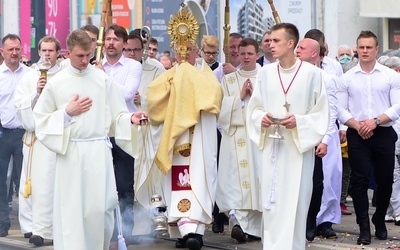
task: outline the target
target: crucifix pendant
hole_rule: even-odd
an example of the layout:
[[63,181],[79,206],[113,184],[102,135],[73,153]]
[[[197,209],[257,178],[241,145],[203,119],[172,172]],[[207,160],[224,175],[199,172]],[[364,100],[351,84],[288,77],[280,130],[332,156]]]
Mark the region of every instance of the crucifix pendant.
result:
[[289,109],[290,105],[285,99],[285,104],[282,106],[286,108],[287,112],[289,112]]

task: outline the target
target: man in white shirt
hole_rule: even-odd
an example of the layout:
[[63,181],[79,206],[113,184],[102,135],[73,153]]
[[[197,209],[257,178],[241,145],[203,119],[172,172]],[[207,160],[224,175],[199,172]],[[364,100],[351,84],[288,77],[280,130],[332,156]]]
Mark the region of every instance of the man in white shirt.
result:
[[[138,61],[127,58],[123,55],[123,50],[127,43],[128,35],[124,27],[117,25],[112,25],[105,32],[104,52],[105,56],[101,63],[105,71],[112,79],[118,87],[124,97],[129,112],[134,112],[137,110],[134,104],[134,98],[135,94],[138,90],[142,74],[142,66]],[[134,179],[134,158],[132,157],[115,144],[114,138],[110,138],[113,145],[112,151],[113,157],[115,175],[119,200],[120,202],[123,226],[123,233],[129,243],[132,234],[133,224],[133,201],[134,193],[133,189]],[[116,240],[116,231],[115,229],[113,240]]]
[[164,67],[158,60],[148,57],[144,57],[144,45],[142,39],[138,35],[134,34],[130,34],[124,49],[124,56],[135,60],[141,63],[142,67],[142,75],[140,83],[138,90],[135,94],[134,100],[134,104],[137,110],[147,110],[146,106],[146,102],[147,88],[150,83],[161,74],[165,71]]
[[[338,199],[331,199],[322,205],[322,209],[320,209],[323,192],[329,196],[336,196],[331,194],[338,189],[340,194],[340,183],[331,184],[336,180],[341,178],[341,171],[336,171],[341,167],[341,155],[337,124],[336,123],[338,108],[337,109],[336,85],[339,78],[335,76],[322,71],[326,88],[328,94],[330,110],[330,121],[327,133],[319,144],[316,149],[317,154],[315,158],[313,178],[313,192],[307,218],[307,225],[306,236],[307,240],[312,241],[317,233],[317,216],[320,211],[328,211],[323,217],[328,223],[320,226],[322,237],[327,238],[336,237],[336,234],[331,227],[331,221],[339,225],[341,216]],[[297,49],[297,57],[304,61],[308,62],[320,68],[320,63],[324,55],[325,48],[314,39],[306,38],[299,42]],[[325,179],[324,174],[333,177]],[[325,208],[329,205],[333,206],[330,210]],[[338,172],[338,175],[334,174]]]
[[[339,62],[326,56],[322,59],[322,63],[321,68],[327,73],[335,75],[339,77],[343,74],[343,70]],[[305,34],[304,38],[309,38],[313,39],[317,41],[321,44],[325,46],[326,42],[325,40],[325,36],[322,31],[321,31],[317,29],[311,29]]]
[[[336,232],[332,229],[332,224],[338,224],[341,218],[340,207],[341,185],[342,172],[341,155],[337,154],[337,153],[341,146],[331,144],[328,151],[333,151],[328,156],[323,158],[323,176],[314,176],[315,183],[319,183],[323,178],[323,189],[322,202],[317,202],[313,197],[310,206],[317,210],[316,204],[320,203],[320,207],[317,219],[318,228],[317,235],[321,235],[325,238],[332,238],[336,237]],[[341,65],[336,61],[327,57],[325,37],[324,33],[317,29],[311,29],[305,34],[305,38],[309,38],[318,42],[326,50],[319,66],[322,70],[331,75],[338,77],[343,74]],[[336,139],[337,135],[331,134],[331,137]],[[321,178],[317,182],[316,178]],[[331,159],[334,155],[336,158]]]
[[378,39],[372,31],[362,31],[357,39],[357,50],[360,63],[345,73],[338,85],[338,102],[346,111],[339,115],[339,120],[348,126],[347,135],[349,160],[352,173],[351,177],[352,195],[356,216],[360,229],[360,235],[356,243],[366,245],[371,243],[370,223],[369,216],[369,202],[367,192],[372,172],[379,187],[376,191],[377,207],[372,219],[375,226],[375,236],[381,240],[387,240],[387,231],[384,220],[392,191],[392,186],[395,154],[395,143],[397,135],[392,126],[399,117],[400,113],[400,77],[397,72],[378,63],[375,56],[379,53]]
[[20,37],[14,34],[7,34],[2,40],[2,48],[0,48],[0,52],[4,58],[4,62],[0,65],[0,82],[1,86],[0,93],[0,117],[3,130],[3,134],[0,138],[0,220],[0,237],[4,237],[8,235],[8,231],[10,227],[10,222],[8,201],[7,184],[6,186],[8,167],[9,167],[10,157],[13,156],[14,162],[14,167],[16,168],[19,180],[20,177],[23,157],[22,152],[22,136],[25,131],[23,128],[21,123],[18,118],[14,104],[14,95],[17,84],[23,75],[32,70],[26,66],[20,63],[20,59],[22,51],[22,47]]

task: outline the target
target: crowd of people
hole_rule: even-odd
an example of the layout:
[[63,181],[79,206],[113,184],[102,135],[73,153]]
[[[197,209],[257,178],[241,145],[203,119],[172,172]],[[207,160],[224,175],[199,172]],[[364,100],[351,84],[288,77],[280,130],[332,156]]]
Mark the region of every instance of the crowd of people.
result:
[[[400,107],[400,59],[394,50],[380,56],[377,36],[370,31],[361,31],[353,48],[347,45],[340,45],[335,59],[330,58],[324,34],[318,29],[309,30],[302,39],[296,26],[289,23],[280,23],[266,31],[260,43],[237,33],[230,33],[225,63],[218,62],[220,43],[216,36],[205,35],[198,45],[192,33],[181,39],[172,38],[174,59],[169,52],[158,53],[158,41],[139,28],[130,32],[118,25],[111,25],[105,31],[101,58],[95,58],[99,29],[91,24],[69,33],[65,59],[60,56],[61,46],[57,38],[45,36],[38,43],[39,61],[28,68],[28,58],[23,58],[20,37],[10,33],[2,39],[0,67],[0,116],[2,128],[0,139],[0,237],[7,237],[10,226],[9,204],[14,185],[18,188],[20,232],[35,246],[42,246],[45,240],[53,240],[55,249],[118,249],[118,244],[135,245],[138,235],[150,235],[155,227],[153,219],[154,213],[165,219],[163,232],[176,239],[175,247],[201,250],[206,225],[212,224],[213,233],[223,233],[227,224],[232,238],[238,244],[255,240],[262,241],[263,249],[305,249],[307,240],[312,242],[317,235],[328,239],[338,237],[331,225],[341,223],[341,216],[355,212],[360,231],[357,244],[371,244],[368,189],[373,187],[376,198],[376,209],[371,219],[377,239],[384,240],[388,237],[385,223],[391,221],[400,226],[399,121]],[[349,194],[353,201],[355,211],[350,211],[345,204]],[[17,182],[10,184],[11,174],[13,169]],[[162,198],[154,209],[154,195]],[[121,234],[126,242],[118,241]]]

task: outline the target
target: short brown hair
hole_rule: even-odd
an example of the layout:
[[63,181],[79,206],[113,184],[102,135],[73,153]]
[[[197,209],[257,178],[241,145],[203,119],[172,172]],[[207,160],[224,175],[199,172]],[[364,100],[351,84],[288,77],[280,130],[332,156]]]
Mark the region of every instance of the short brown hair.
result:
[[56,47],[56,51],[60,51],[61,49],[61,45],[59,40],[54,37],[50,36],[46,36],[44,37],[39,40],[38,47],[39,51],[41,49],[41,45],[43,42],[50,43],[52,42],[55,43]]
[[280,23],[275,25],[271,28],[271,32],[281,29],[283,29],[286,31],[288,40],[292,39],[294,42],[293,50],[296,47],[299,40],[299,32],[297,28],[294,24],[288,23]]
[[4,45],[7,39],[8,40],[19,40],[20,44],[21,42],[21,40],[19,36],[15,34],[10,34],[6,35],[4,38],[3,36],[2,42],[2,46],[4,46]]
[[120,38],[122,38],[124,42],[127,42],[128,38],[128,34],[125,28],[121,26],[117,25],[113,25],[109,27],[108,27],[105,33],[106,34],[107,34],[112,30],[113,30],[115,35]]
[[157,45],[158,47],[158,43],[157,39],[156,39],[152,37],[149,42],[149,44]]
[[96,26],[92,24],[88,24],[86,25],[81,27],[80,29],[86,31],[90,32],[96,35],[97,37],[99,33],[99,28]]
[[91,50],[91,45],[92,41],[88,34],[85,31],[81,30],[75,30],[68,36],[67,41],[67,46],[68,50],[72,51],[75,46],[79,46],[84,50]]
[[130,33],[128,36],[128,40],[139,40],[141,45],[141,50],[144,46],[143,41],[141,37],[138,35],[134,33]]
[[358,37],[357,38],[357,43],[358,45],[358,40],[362,38],[373,38],[375,41],[375,45],[378,46],[378,39],[376,35],[371,31],[367,30],[368,31],[361,31]]
[[250,45],[254,46],[256,52],[257,54],[259,50],[259,46],[257,42],[257,41],[251,38],[246,38],[242,39],[238,46],[240,50],[240,47],[252,46]]

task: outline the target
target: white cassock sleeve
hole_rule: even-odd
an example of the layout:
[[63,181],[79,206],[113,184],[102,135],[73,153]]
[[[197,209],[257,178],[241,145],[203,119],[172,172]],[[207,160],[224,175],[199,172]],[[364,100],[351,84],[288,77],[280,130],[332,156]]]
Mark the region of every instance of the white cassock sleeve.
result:
[[[222,82],[223,96],[220,114],[218,119],[218,123],[222,128],[224,130],[229,134],[231,134],[230,128],[238,126],[245,126],[245,119],[244,114],[241,103],[240,96],[240,92],[238,96],[237,93],[229,93],[228,86],[226,81],[227,77],[224,77]],[[237,84],[237,82],[234,83]]]
[[36,84],[38,77],[35,72],[30,72],[22,77],[18,84],[17,84],[15,93],[14,98],[14,103],[17,111],[17,115],[21,123],[25,130],[31,132],[35,130],[35,125],[33,115],[32,105],[33,95],[35,95],[38,93],[32,93],[30,84]]
[[114,83],[109,85],[108,92],[108,104],[110,108],[113,120],[110,133],[110,136],[114,135],[116,143],[128,154],[135,158],[138,156],[138,145],[137,141],[138,131],[138,126],[131,124],[131,119],[132,113],[129,113],[123,98],[116,84]]
[[66,153],[68,146],[71,130],[71,126],[64,127],[64,117],[65,109],[58,109],[52,93],[51,85],[47,84],[43,90],[39,99],[34,109],[34,117],[36,125],[36,135],[39,140],[50,150],[56,153],[64,155]]
[[328,128],[330,115],[329,103],[325,85],[321,73],[315,74],[307,81],[313,82],[313,95],[314,99],[313,101],[314,105],[308,113],[301,115],[295,115],[296,119],[296,127],[293,131],[293,138],[295,142],[300,153],[303,153],[311,149],[321,142],[322,138],[326,133]]

